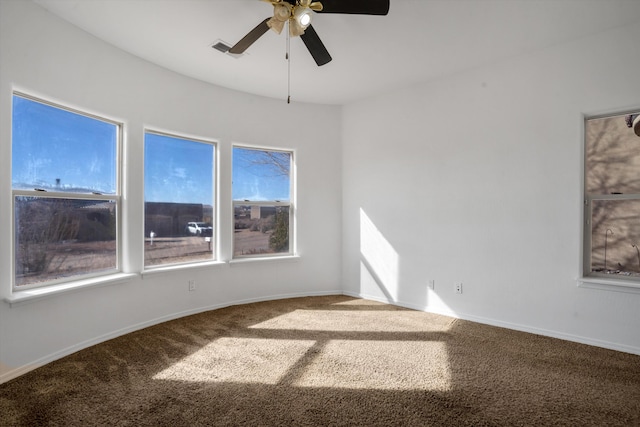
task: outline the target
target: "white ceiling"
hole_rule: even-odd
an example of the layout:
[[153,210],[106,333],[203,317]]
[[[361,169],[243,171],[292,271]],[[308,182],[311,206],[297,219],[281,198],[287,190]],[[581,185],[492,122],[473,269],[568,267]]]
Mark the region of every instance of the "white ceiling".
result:
[[[291,39],[291,101],[327,104],[343,104],[414,83],[435,78],[569,41],[620,26],[640,21],[640,0],[392,0],[388,16],[314,14],[313,25],[334,59],[328,64],[318,68],[299,38]],[[233,45],[263,19],[272,15],[272,5],[258,0],[34,0],[41,6],[99,38],[139,57],[185,75],[231,89],[286,100],[288,87],[288,67],[285,59],[286,35],[269,31],[249,48],[246,54],[238,59],[210,48],[217,39]]]

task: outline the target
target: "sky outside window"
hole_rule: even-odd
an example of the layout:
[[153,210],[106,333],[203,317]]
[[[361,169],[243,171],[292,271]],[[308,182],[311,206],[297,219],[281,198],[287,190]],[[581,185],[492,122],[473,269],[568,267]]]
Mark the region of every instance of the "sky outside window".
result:
[[233,152],[233,200],[270,201],[290,201],[290,187],[291,153],[278,151],[269,151],[234,147]]
[[145,133],[145,202],[196,203],[206,205],[213,205],[213,182],[214,148],[212,144],[165,135],[152,133]]
[[[40,188],[51,191],[117,194],[117,151],[118,125],[56,107],[18,95],[13,95],[12,158],[12,186],[16,189],[29,189]],[[214,149],[213,144],[154,133],[145,133],[145,202],[197,203],[213,205],[213,187]],[[233,199],[259,201],[271,200],[290,201],[290,186],[291,154],[287,152],[262,150],[234,147],[233,152]]]
[[12,186],[16,189],[29,189],[40,188],[52,191],[77,192],[98,192],[104,194],[115,194],[117,183],[116,174],[117,140],[118,126],[114,124],[14,95],[13,99],[12,138]]

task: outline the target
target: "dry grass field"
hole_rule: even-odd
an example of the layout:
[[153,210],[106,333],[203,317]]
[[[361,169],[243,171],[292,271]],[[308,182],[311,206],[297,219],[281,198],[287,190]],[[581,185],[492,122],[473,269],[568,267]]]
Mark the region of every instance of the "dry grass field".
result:
[[207,241],[206,238],[197,236],[188,236],[184,237],[169,237],[153,238],[153,244],[149,238],[145,238],[145,266],[150,266],[162,264],[170,264],[214,259],[214,255],[213,250],[215,246],[211,240]]
[[242,229],[240,230],[235,230],[234,237],[234,256],[271,253],[273,252],[269,245],[269,239],[272,232],[251,231],[250,229]]
[[16,277],[16,286],[32,284],[60,279],[81,274],[88,274],[112,269],[116,269],[116,241],[79,242],[73,241],[46,244],[47,261],[45,270],[36,272],[27,273]]
[[[116,241],[79,242],[75,241],[60,242],[46,245],[48,261],[46,269],[40,272],[33,272],[16,277],[16,286],[40,283],[84,274],[88,274],[117,269]],[[181,237],[155,237],[152,242],[150,238],[145,238],[144,258],[146,267],[189,262],[211,260],[215,258],[215,245],[213,239],[196,236],[183,236]],[[270,232],[252,231],[248,229],[235,230],[234,237],[234,256],[261,254],[266,254],[275,252],[269,245]]]

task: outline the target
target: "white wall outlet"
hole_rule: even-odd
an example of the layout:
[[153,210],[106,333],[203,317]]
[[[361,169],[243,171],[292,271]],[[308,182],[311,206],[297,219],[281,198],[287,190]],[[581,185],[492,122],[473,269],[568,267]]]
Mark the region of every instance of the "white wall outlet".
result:
[[455,291],[457,294],[461,294],[463,293],[462,282],[455,282],[454,287],[455,287]]
[[429,289],[433,289],[432,290],[435,288],[435,280],[433,279],[429,279],[428,284]]
[[189,291],[195,291],[196,289],[196,284],[195,280],[189,280],[188,284],[189,286]]

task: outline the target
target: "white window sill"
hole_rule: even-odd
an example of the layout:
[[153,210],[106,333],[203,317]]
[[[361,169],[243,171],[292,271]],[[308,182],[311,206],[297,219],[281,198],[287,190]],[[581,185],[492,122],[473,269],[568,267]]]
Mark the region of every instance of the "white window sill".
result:
[[226,265],[226,263],[222,261],[210,261],[206,262],[183,264],[177,264],[164,266],[152,267],[143,271],[142,274],[143,278],[146,276],[156,275],[161,274],[187,270],[190,269],[204,269]]
[[301,259],[299,255],[288,255],[284,256],[269,256],[257,257],[237,258],[230,260],[229,263],[230,266],[236,266],[246,264],[250,264],[266,262],[297,262]]
[[582,277],[577,280],[578,284],[578,287],[593,289],[613,291],[617,292],[634,293],[640,294],[640,282],[628,280],[614,279],[610,279],[603,277]]
[[79,291],[91,288],[111,285],[124,283],[129,281],[138,275],[131,273],[119,273],[112,275],[97,277],[66,283],[57,284],[38,288],[33,288],[25,290],[14,291],[10,296],[4,299],[11,307],[39,300],[53,297],[61,294]]

